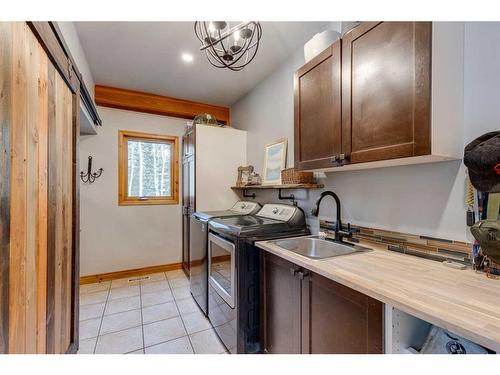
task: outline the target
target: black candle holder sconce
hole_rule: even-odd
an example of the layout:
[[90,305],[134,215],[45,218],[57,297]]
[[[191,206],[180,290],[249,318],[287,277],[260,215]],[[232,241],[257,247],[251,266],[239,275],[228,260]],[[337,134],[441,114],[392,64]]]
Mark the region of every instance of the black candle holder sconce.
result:
[[103,169],[104,168],[100,168],[97,172],[92,173],[92,156],[88,156],[88,166],[87,173],[81,172],[80,175],[82,182],[87,183],[87,182],[92,183],[98,178],[102,175]]

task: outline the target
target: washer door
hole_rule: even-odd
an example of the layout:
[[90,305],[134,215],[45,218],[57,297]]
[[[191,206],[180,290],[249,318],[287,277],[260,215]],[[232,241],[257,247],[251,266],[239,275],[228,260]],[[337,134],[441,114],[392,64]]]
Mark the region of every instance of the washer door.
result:
[[236,284],[235,259],[235,244],[212,233],[210,233],[208,240],[209,265],[208,270],[208,280],[210,285],[216,292],[231,308],[235,308]]

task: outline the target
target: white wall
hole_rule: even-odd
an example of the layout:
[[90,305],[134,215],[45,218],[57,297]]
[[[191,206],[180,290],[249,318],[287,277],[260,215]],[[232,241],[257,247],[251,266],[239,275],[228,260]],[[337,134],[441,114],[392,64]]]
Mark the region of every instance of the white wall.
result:
[[468,141],[488,131],[500,130],[500,107],[499,103],[500,89],[500,22],[467,22],[465,37],[465,74],[464,78],[465,92],[465,136]]
[[[431,164],[336,173],[328,174],[324,181],[325,187],[338,193],[342,201],[344,221],[367,226],[458,240],[472,240],[465,224],[465,169],[460,160]],[[254,165],[258,172],[262,169],[264,144],[284,136],[289,139],[288,166],[293,166],[293,72],[304,63],[302,51],[298,51],[287,62],[231,107],[232,125],[248,131],[248,163]],[[465,23],[464,60],[464,102],[465,144],[485,132],[500,129],[500,106],[497,101],[500,96],[500,76],[497,71],[500,64],[500,23],[476,23]],[[307,213],[320,191],[298,191],[299,204]],[[270,192],[262,193],[258,192],[258,201],[276,201],[276,193]],[[326,203],[319,216],[334,217],[333,204]],[[309,218],[309,222],[313,228],[317,225],[317,220]]]
[[81,169],[86,169],[88,156],[93,155],[93,169],[104,168],[102,176],[92,184],[81,183],[81,199],[80,268],[81,275],[89,275],[180,262],[181,258],[181,205],[118,206],[118,130],[129,130],[149,133],[182,136],[187,121],[180,119],[99,107],[99,111],[104,125],[98,128],[98,136],[81,136],[80,141],[80,159]]

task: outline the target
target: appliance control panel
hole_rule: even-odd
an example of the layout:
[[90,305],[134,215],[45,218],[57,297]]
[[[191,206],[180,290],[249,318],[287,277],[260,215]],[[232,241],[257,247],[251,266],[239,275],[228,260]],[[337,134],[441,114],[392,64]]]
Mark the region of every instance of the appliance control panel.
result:
[[274,219],[280,220],[286,222],[290,220],[296,212],[297,208],[293,206],[289,205],[277,204],[265,204],[262,208],[256,215],[257,216]]
[[237,201],[231,209],[231,211],[234,211],[238,213],[246,214],[250,214],[254,213],[260,209],[260,204],[256,202],[246,201]]

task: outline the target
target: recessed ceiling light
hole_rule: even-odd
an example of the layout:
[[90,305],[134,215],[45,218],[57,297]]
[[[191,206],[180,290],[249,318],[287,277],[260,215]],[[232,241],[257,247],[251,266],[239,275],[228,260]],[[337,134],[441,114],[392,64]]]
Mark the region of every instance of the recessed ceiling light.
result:
[[188,63],[193,61],[193,55],[188,53],[182,53],[181,57],[184,62],[188,62]]

